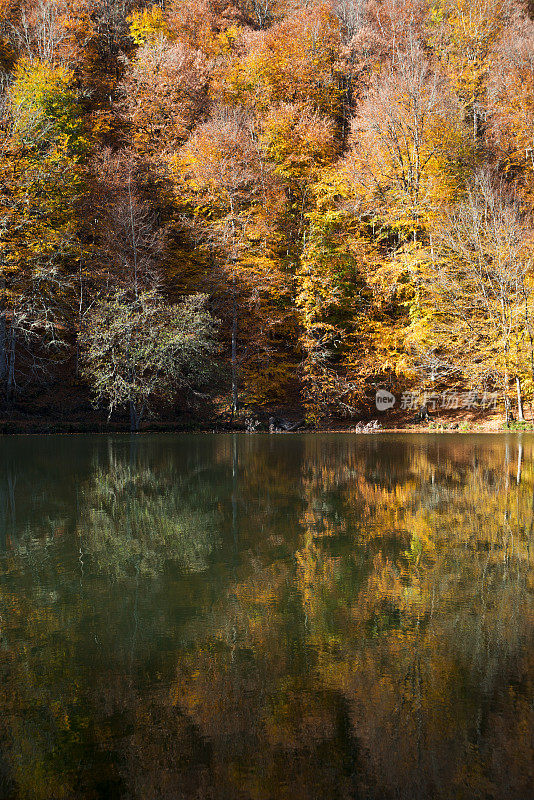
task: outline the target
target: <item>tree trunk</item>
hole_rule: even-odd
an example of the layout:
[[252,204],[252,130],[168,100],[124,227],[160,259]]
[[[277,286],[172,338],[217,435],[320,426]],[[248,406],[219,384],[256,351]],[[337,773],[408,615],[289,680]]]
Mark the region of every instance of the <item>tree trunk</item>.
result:
[[[6,389],[8,356],[7,349],[7,318],[5,304],[5,298],[6,282],[4,276],[0,280],[0,383],[2,386],[2,391]],[[534,365],[533,367],[533,375],[534,373]]]
[[524,419],[523,405],[522,400],[521,385],[519,376],[516,376],[517,403],[518,409],[518,420],[523,421]]
[[141,418],[141,412],[136,407],[135,403],[131,400],[129,404],[130,410],[130,432],[138,432],[140,424]]
[[0,383],[4,388],[5,386],[7,375],[7,332],[6,313],[4,308],[0,308]]
[[504,374],[503,385],[503,396],[505,412],[505,424],[508,428],[510,421],[510,408],[508,394],[508,374],[507,369]]
[[79,336],[79,332],[76,332],[76,339],[75,362],[75,373],[76,377],[80,377],[80,351]]
[[7,370],[6,398],[8,403],[11,403],[13,396],[15,385],[15,364],[16,342],[16,330],[12,326],[9,338],[9,348]]
[[234,417],[237,413],[238,407],[237,370],[237,318],[235,312],[234,313],[232,328],[232,343],[231,348],[232,352],[231,356],[232,362],[232,414]]
[[79,377],[80,373],[80,334],[82,329],[83,311],[84,293],[82,263],[80,259],[79,266],[79,292],[78,315],[78,328],[76,332],[76,348],[75,371],[76,376]]

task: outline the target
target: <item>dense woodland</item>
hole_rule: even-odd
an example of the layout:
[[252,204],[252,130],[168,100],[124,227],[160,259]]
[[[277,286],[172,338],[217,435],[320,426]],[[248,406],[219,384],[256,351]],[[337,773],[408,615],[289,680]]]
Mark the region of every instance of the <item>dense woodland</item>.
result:
[[534,396],[534,24],[527,6],[507,0],[336,0],[322,3],[279,0],[170,0],[157,6],[124,0],[0,0],[0,374],[4,415],[47,413],[59,406],[63,415],[112,414],[137,428],[149,414],[215,416],[295,410],[313,424],[358,416],[373,406],[375,390],[498,392],[507,419]]

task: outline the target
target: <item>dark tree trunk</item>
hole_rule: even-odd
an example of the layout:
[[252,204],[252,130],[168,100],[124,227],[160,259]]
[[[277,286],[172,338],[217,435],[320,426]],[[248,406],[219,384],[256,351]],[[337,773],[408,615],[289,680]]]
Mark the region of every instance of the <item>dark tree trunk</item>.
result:
[[4,389],[6,385],[7,373],[7,330],[6,313],[4,308],[0,308],[0,384]]
[[140,424],[141,419],[141,415],[133,401],[130,401],[130,428],[131,432],[138,432]]
[[8,403],[12,402],[15,386],[15,366],[16,344],[16,332],[14,327],[12,326],[9,337],[9,347],[7,369],[7,374],[6,397]]

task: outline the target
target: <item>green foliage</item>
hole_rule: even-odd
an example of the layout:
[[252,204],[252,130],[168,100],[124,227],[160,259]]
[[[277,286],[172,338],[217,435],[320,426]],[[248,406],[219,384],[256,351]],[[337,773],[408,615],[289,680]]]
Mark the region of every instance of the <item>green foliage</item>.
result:
[[204,384],[213,373],[213,359],[217,351],[215,340],[216,324],[206,308],[207,296],[199,294],[186,297],[178,304],[171,306],[163,304],[155,293],[148,292],[130,300],[124,293],[119,293],[99,305],[90,316],[81,337],[84,354],[84,374],[92,386],[97,400],[106,400],[110,413],[116,408],[129,404],[132,414],[132,427],[136,430],[154,394],[170,400],[177,388],[193,391]]
[[530,421],[526,420],[515,420],[508,423],[509,424],[505,427],[509,430],[518,431],[532,431],[534,428],[534,423]]

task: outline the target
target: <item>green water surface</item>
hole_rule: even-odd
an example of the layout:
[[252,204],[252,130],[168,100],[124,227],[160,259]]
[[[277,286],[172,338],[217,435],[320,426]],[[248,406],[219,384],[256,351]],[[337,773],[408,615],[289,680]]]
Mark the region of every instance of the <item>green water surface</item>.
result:
[[534,437],[527,435],[164,435],[131,437],[0,437],[0,798],[190,800],[358,800],[449,798],[534,799]]

